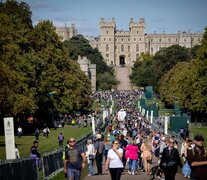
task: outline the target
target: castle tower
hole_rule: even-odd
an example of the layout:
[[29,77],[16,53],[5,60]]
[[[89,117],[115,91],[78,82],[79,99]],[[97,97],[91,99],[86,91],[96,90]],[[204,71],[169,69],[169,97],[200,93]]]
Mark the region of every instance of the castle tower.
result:
[[145,52],[145,31],[144,33],[145,25],[145,19],[140,17],[139,22],[134,22],[133,18],[131,18],[130,21],[129,25],[130,37],[130,44],[131,64],[129,65],[133,65],[136,60],[142,52]]
[[81,69],[90,80],[91,82],[92,90],[95,91],[96,91],[96,64],[91,64],[90,60],[86,59],[88,58],[84,56],[82,59],[81,56],[78,56],[78,60],[77,61],[79,64]]
[[93,92],[94,91],[96,91],[96,64],[90,64],[89,70],[90,74],[90,78]]
[[115,20],[113,17],[111,20],[107,21],[104,20],[104,18],[101,18],[100,25],[100,52],[102,52],[102,55],[108,65],[115,65],[114,58],[115,60],[115,54],[114,49],[115,45],[115,33],[116,25]]

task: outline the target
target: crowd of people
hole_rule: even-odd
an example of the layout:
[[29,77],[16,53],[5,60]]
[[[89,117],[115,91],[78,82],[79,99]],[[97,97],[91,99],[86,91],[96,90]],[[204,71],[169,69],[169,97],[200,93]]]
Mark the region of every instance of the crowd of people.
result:
[[[92,139],[88,139],[85,152],[77,147],[76,146],[75,137],[70,137],[65,150],[64,167],[64,171],[69,180],[80,180],[81,170],[88,164],[89,176],[100,175],[109,170],[112,180],[120,180],[122,174],[125,169],[129,175],[135,175],[139,176],[139,171],[143,172],[152,179],[156,177],[164,180],[174,180],[179,167],[182,168],[183,177],[194,179],[192,180],[206,180],[207,176],[206,172],[207,168],[207,152],[203,146],[204,138],[200,135],[196,135],[193,141],[186,137],[181,146],[181,151],[178,147],[178,142],[174,136],[167,136],[164,133],[152,128],[149,121],[141,113],[136,110],[135,100],[134,98],[142,95],[142,92],[128,91],[120,91],[118,92],[98,92],[93,96],[98,100],[110,101],[111,97],[116,101],[115,111],[111,118],[110,117],[106,136],[100,129],[96,129],[96,133]],[[64,140],[64,136],[60,133],[58,137],[60,147],[63,146],[62,140]],[[124,119],[119,116],[120,110],[125,112]],[[34,152],[34,148],[38,146],[35,144],[31,149],[31,153]],[[93,167],[96,163],[96,168]],[[103,170],[103,164],[105,165]],[[95,174],[95,168],[97,171]]]

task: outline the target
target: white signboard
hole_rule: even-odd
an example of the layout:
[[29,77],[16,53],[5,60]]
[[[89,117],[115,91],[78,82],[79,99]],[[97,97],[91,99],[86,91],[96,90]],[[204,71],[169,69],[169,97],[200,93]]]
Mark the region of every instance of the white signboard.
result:
[[124,121],[124,119],[126,116],[126,110],[125,112],[122,108],[119,112],[118,110],[118,120],[120,121]]
[[94,135],[95,133],[95,123],[94,116],[91,117],[92,125],[92,131]]
[[6,153],[6,159],[15,159],[15,147],[14,132],[13,117],[7,117],[9,118],[4,118],[4,127],[5,137]]
[[168,125],[169,117],[167,116],[165,116],[165,117],[164,121],[165,119],[164,124],[164,132],[167,136],[168,134]]
[[103,112],[103,124],[105,124],[105,119],[107,116],[105,109]]

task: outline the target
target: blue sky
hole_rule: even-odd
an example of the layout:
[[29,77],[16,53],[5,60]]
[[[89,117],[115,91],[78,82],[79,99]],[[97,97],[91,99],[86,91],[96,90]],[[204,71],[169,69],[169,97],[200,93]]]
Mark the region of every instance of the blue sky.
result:
[[40,20],[49,20],[53,21],[53,24],[57,26],[64,26],[65,22],[69,26],[74,23],[79,33],[85,35],[92,35],[97,36],[100,34],[99,25],[101,16],[106,20],[114,17],[116,21],[117,30],[128,30],[129,21],[132,17],[136,22],[141,17],[145,18],[146,24],[146,33],[154,33],[154,31],[161,34],[164,30],[167,33],[175,33],[180,30],[180,31],[203,32],[205,27],[207,26],[207,0],[24,0],[30,6],[32,13],[32,18],[34,26]]

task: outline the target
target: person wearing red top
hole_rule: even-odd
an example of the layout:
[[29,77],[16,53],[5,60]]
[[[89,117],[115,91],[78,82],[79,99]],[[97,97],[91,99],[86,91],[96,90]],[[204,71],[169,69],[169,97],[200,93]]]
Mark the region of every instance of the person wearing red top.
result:
[[138,152],[139,150],[137,144],[136,146],[136,141],[134,140],[132,140],[131,144],[130,144],[125,148],[123,149],[126,150],[127,157],[129,158],[129,169],[128,173],[132,175],[134,175],[136,170],[136,166],[138,157]]

